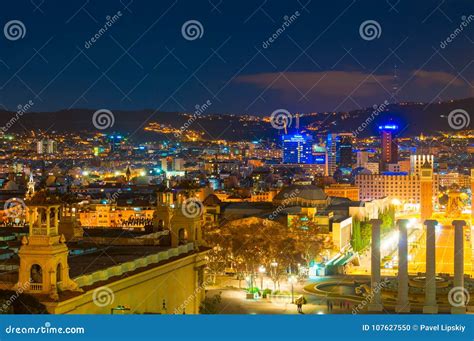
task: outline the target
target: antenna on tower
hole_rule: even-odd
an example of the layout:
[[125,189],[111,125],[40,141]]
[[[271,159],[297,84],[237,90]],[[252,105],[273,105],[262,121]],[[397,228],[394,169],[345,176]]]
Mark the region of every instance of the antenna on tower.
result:
[[397,103],[398,101],[396,97],[398,94],[399,84],[398,67],[395,63],[393,70],[392,89],[391,100],[393,103]]

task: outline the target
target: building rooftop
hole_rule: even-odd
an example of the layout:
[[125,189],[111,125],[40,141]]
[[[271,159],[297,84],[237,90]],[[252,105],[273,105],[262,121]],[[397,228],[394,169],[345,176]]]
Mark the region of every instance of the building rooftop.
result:
[[328,197],[324,190],[314,185],[292,185],[283,189],[275,196],[274,200],[285,200],[289,198],[300,198],[306,200],[326,200]]
[[172,247],[162,246],[147,246],[143,245],[131,246],[127,245],[121,246],[101,246],[93,251],[67,257],[70,269],[70,277],[73,278],[86,274],[92,273],[101,270],[153,254],[170,249]]

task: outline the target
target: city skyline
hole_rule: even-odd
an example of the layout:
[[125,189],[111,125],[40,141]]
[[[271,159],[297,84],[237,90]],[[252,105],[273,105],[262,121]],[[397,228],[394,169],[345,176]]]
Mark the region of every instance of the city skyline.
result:
[[[403,321],[400,331],[412,336],[430,330],[418,320],[409,321],[407,314],[421,314],[451,322],[474,312],[474,130],[471,120],[474,109],[474,2],[465,0],[423,2],[342,0],[330,5],[311,0],[277,1],[166,0],[162,1],[127,0],[64,2],[27,0],[10,4],[0,23],[0,186],[0,315],[130,315],[118,329],[147,315],[294,315],[295,319],[311,314],[317,330],[326,326],[317,315],[345,314],[345,319],[362,321],[361,332],[389,332],[378,322],[363,322],[384,315]],[[457,325],[444,329],[466,336],[470,326]],[[77,332],[86,332],[76,320]],[[297,326],[280,324],[273,329]],[[253,323],[264,330],[267,323]]]

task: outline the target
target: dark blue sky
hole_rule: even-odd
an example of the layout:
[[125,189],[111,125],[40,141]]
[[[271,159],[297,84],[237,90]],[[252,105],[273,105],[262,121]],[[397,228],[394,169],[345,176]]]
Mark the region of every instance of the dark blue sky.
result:
[[[68,1],[18,0],[2,4],[0,19],[1,28],[11,20],[20,20],[26,28],[25,38],[12,41],[0,34],[0,104],[10,110],[33,99],[35,111],[58,110],[64,108],[152,109],[166,111],[191,111],[196,105],[211,101],[210,112],[255,113],[269,113],[278,108],[304,112],[350,109],[378,104],[390,99],[395,83],[392,76],[395,63],[399,68],[398,100],[433,101],[474,96],[474,70],[473,58],[474,44],[474,20],[463,26],[463,31],[442,49],[439,45],[463,23],[463,17],[474,13],[474,2],[470,0],[438,1],[384,1],[263,1],[175,0]],[[181,27],[187,20],[198,20],[205,29],[200,39],[188,41],[181,35]],[[380,37],[370,41],[360,38],[359,27],[365,20],[376,20],[381,28]],[[105,25],[107,16],[119,12],[123,15],[88,49],[84,44]],[[271,45],[263,49],[262,44],[284,24],[286,17],[296,12],[300,14]]]

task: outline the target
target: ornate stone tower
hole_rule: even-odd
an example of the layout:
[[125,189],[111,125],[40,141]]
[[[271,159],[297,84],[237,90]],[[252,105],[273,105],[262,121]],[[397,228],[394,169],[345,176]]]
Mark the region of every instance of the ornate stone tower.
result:
[[158,191],[157,196],[157,206],[153,215],[153,223],[154,229],[159,230],[168,229],[171,224],[171,219],[173,215],[174,211],[174,194],[171,190],[167,189],[163,189]]
[[77,289],[77,285],[69,278],[68,255],[68,249],[65,243],[65,237],[58,234],[60,204],[33,204],[29,203],[28,207],[29,213],[29,236],[22,239],[22,245],[19,251],[20,264],[18,286],[31,293],[48,294],[55,300],[58,296],[58,291]]
[[203,217],[203,212],[204,208],[203,204],[199,199],[192,197],[186,199],[182,198],[177,203],[171,223],[172,246],[189,243],[187,242],[193,242],[198,246],[201,242],[201,232]]
[[420,208],[421,218],[422,222],[426,220],[431,218],[433,211],[433,169],[431,164],[426,160],[421,168],[420,177]]
[[158,192],[157,202],[157,206],[154,213],[154,220],[153,225],[156,230],[168,230],[170,235],[170,242],[172,247],[174,247],[191,242],[199,244],[201,240],[201,231],[204,205],[198,199],[194,198],[184,199],[183,195],[175,193],[171,189],[166,189]]

